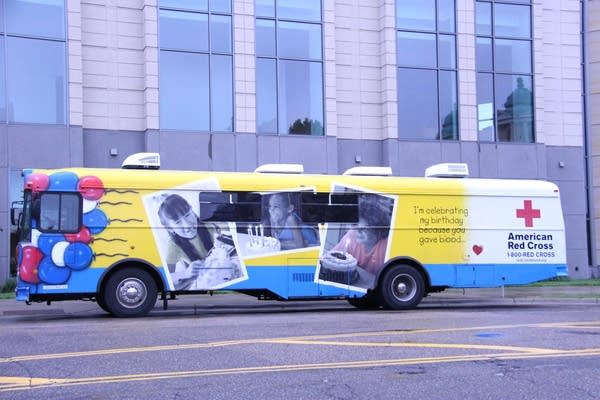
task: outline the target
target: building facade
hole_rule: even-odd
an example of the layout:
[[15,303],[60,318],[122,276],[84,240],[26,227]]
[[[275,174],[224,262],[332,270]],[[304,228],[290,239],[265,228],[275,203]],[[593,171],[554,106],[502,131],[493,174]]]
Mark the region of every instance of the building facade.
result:
[[14,272],[10,205],[20,197],[20,169],[30,167],[119,167],[126,156],[136,152],[159,152],[164,169],[248,171],[263,163],[301,163],[310,173],[338,173],[357,165],[391,166],[395,176],[421,176],[427,166],[441,162],[466,162],[473,177],[546,179],[555,182],[561,190],[566,228],[569,271],[574,279],[600,275],[596,265],[600,216],[600,138],[600,70],[600,10],[598,1],[486,0],[109,0],[0,0],[0,185],[10,190],[0,192],[0,283]]

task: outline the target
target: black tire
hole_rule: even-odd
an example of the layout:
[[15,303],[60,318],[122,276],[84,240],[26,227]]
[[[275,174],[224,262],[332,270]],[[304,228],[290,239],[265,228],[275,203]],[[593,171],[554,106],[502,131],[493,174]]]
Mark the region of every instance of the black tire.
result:
[[120,317],[133,317],[142,316],[148,313],[155,305],[157,298],[157,284],[149,273],[143,269],[133,268],[125,268],[110,275],[103,291],[102,298],[109,312],[115,316]]
[[99,307],[106,312],[110,313],[110,311],[107,306],[106,303],[103,298],[103,295],[98,295],[96,299],[96,301]]
[[347,298],[348,303],[353,306],[359,309],[366,309],[364,310],[372,309],[376,309],[380,308],[380,303],[378,298],[373,293],[369,293],[363,297],[351,297]]
[[386,308],[396,310],[415,308],[423,298],[425,291],[425,286],[423,277],[420,272],[413,267],[408,265],[394,265],[387,270],[380,281],[379,290],[381,304]]

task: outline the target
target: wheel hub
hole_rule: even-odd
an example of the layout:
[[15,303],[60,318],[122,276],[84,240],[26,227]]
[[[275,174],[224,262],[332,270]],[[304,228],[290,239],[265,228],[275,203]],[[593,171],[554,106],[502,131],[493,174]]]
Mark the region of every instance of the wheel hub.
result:
[[394,296],[397,300],[405,302],[411,300],[415,295],[417,286],[416,282],[413,277],[408,274],[400,274],[393,279],[392,284],[392,292]]
[[136,307],[145,301],[147,294],[147,290],[143,282],[138,279],[130,278],[125,280],[118,286],[117,291],[117,299],[120,304],[124,307],[131,308]]

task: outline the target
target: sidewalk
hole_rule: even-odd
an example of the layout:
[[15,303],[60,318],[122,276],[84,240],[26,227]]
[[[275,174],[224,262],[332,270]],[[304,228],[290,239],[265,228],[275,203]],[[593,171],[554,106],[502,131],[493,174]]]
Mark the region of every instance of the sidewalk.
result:
[[465,299],[474,300],[478,299],[493,300],[511,300],[516,303],[517,302],[554,301],[576,301],[600,304],[600,286],[555,286],[523,287],[514,286],[508,287],[476,289],[448,289],[440,293],[434,293],[429,296],[432,299]]
[[[447,306],[472,305],[488,305],[526,304],[550,302],[573,303],[580,303],[600,306],[600,286],[563,286],[549,287],[517,287],[474,289],[448,289],[440,293],[432,293],[422,301],[422,306],[440,305]],[[169,301],[169,310],[202,308],[218,310],[245,309],[276,309],[313,308],[351,307],[345,300],[321,301],[292,301],[288,302],[268,301],[260,301],[252,297],[235,293],[228,294],[179,296],[176,300]],[[13,299],[0,300],[0,316],[75,314],[104,313],[95,302],[85,301],[66,301],[54,302],[49,306],[45,303],[33,303],[29,306],[23,302],[18,302]],[[156,304],[155,311],[162,310],[162,303],[159,299]]]

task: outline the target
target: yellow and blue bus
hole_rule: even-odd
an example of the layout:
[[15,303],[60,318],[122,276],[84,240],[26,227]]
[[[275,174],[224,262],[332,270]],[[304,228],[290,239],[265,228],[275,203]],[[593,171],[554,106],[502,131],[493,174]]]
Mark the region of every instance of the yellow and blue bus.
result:
[[300,165],[271,163],[252,172],[206,172],[158,170],[159,156],[150,152],[125,160],[123,169],[74,168],[54,170],[24,169],[24,204],[21,214],[14,213],[19,225],[17,299],[28,303],[78,299],[95,300],[101,308],[116,316],[146,315],[156,304],[159,293],[166,308],[167,300],[183,294],[234,291],[264,299],[285,300],[346,298],[356,308],[414,309],[427,294],[450,288],[494,287],[523,284],[567,275],[563,214],[557,185],[546,181],[467,178],[469,168],[463,164],[441,164],[428,169],[425,177],[396,177],[385,167],[355,167],[341,175],[304,174]]

